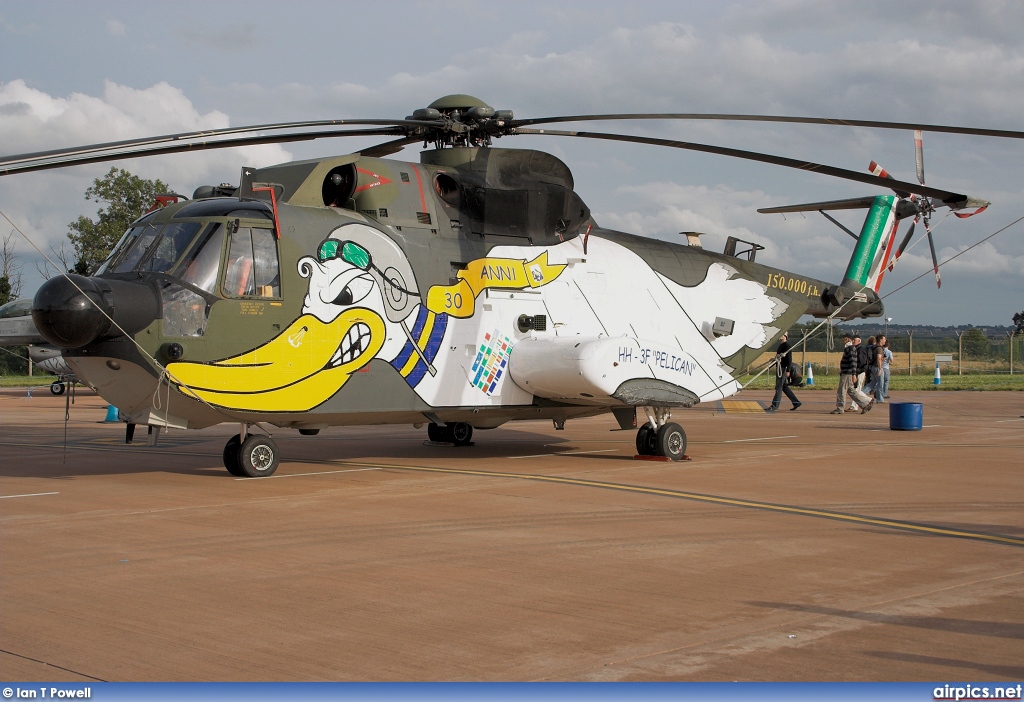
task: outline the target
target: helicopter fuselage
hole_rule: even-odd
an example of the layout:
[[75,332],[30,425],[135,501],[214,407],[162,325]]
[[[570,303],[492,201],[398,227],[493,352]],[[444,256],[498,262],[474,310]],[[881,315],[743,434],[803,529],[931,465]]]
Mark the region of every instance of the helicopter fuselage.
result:
[[[685,407],[730,396],[739,389],[735,378],[803,314],[827,315],[826,282],[755,263],[751,254],[737,256],[600,228],[574,190],[570,169],[549,154],[520,150],[458,148],[424,152],[421,164],[355,155],[245,170],[237,193],[169,205],[138,220],[95,276],[55,285],[37,296],[34,317],[64,348],[67,362],[133,423],[196,429],[227,421],[314,430],[329,426],[386,423],[465,423],[481,429],[524,418],[568,419],[632,407]],[[844,310],[844,317],[880,315],[881,304],[871,291]]]

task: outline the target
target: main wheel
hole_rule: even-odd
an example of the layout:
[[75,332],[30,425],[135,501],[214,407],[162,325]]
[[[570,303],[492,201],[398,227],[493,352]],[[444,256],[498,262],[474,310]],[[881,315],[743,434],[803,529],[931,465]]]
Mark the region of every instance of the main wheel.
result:
[[674,461],[681,460],[685,453],[687,442],[686,436],[684,431],[677,423],[669,422],[658,429],[655,440],[657,455],[662,455]]
[[320,429],[316,428],[301,428],[297,431],[299,431],[300,435],[307,436],[315,436],[320,433]]
[[450,442],[453,440],[447,437],[447,425],[441,425],[433,423],[429,423],[427,427],[428,440],[435,443],[445,443]]
[[472,439],[473,429],[472,425],[462,422],[447,424],[449,434],[453,443],[457,446],[464,446],[470,444]]
[[264,477],[272,475],[277,470],[279,459],[277,445],[269,436],[250,434],[240,446],[238,464],[244,476],[249,477]]
[[647,456],[657,455],[655,445],[656,432],[650,424],[646,423],[639,428],[636,438],[636,447],[638,455]]
[[64,382],[56,381],[51,384],[50,389],[51,393],[56,396],[62,395],[65,391],[65,387]]
[[230,474],[239,477],[244,477],[246,473],[243,473],[239,463],[239,453],[241,445],[241,441],[239,435],[234,435],[228,441],[225,446],[223,453],[223,459],[224,465]]

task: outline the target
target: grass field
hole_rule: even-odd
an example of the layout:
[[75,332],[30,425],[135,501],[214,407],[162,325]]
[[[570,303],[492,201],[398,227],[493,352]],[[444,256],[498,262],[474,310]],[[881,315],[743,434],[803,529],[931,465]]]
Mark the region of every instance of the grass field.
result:
[[0,376],[0,387],[27,387],[44,386],[48,387],[56,380],[56,376],[40,374],[32,376]]
[[[941,376],[941,384],[936,386],[932,375],[917,374],[913,375],[890,375],[890,390],[899,391],[958,390],[997,391],[1024,391],[1024,373],[1011,375],[1007,374],[969,374],[960,376],[954,373]],[[816,372],[813,386],[805,386],[799,391],[814,390],[825,390],[835,392],[838,387],[839,378],[838,374],[823,375]],[[749,387],[755,389],[770,389],[774,387],[775,377],[768,371],[752,382],[750,374],[740,378],[741,384],[751,383]]]

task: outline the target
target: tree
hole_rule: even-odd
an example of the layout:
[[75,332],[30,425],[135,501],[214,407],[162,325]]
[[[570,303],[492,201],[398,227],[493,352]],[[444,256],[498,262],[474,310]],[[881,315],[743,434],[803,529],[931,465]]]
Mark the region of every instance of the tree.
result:
[[1015,327],[1015,333],[1018,334],[1024,335],[1024,311],[1013,315],[1012,320]]
[[6,304],[9,300],[17,299],[21,292],[22,282],[21,265],[17,260],[13,238],[14,231],[3,237],[0,243],[0,305]]
[[71,271],[83,275],[88,275],[95,271],[106,258],[132,222],[147,211],[154,203],[157,194],[169,192],[168,186],[160,180],[151,181],[140,178],[127,171],[114,167],[102,178],[95,179],[92,186],[85,191],[85,199],[107,204],[98,211],[96,220],[81,216],[69,225],[68,237],[73,245],[76,261]]
[[972,358],[976,359],[988,357],[990,348],[990,343],[981,328],[971,328],[962,337],[963,350],[965,358]]

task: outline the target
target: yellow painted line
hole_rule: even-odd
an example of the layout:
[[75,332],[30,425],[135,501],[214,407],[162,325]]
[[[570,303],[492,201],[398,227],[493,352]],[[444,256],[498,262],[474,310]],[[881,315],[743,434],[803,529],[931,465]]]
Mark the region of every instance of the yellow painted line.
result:
[[1024,538],[945,528],[937,526],[816,509],[747,500],[658,488],[556,476],[422,466],[411,466],[345,461],[337,461],[341,464],[356,466],[384,468],[405,471],[426,472],[514,479],[609,489],[642,494],[656,495],[703,502],[823,518],[941,536],[962,538],[1024,547]]
[[725,400],[718,402],[725,413],[763,413],[764,409],[761,404],[755,401],[731,400]]

